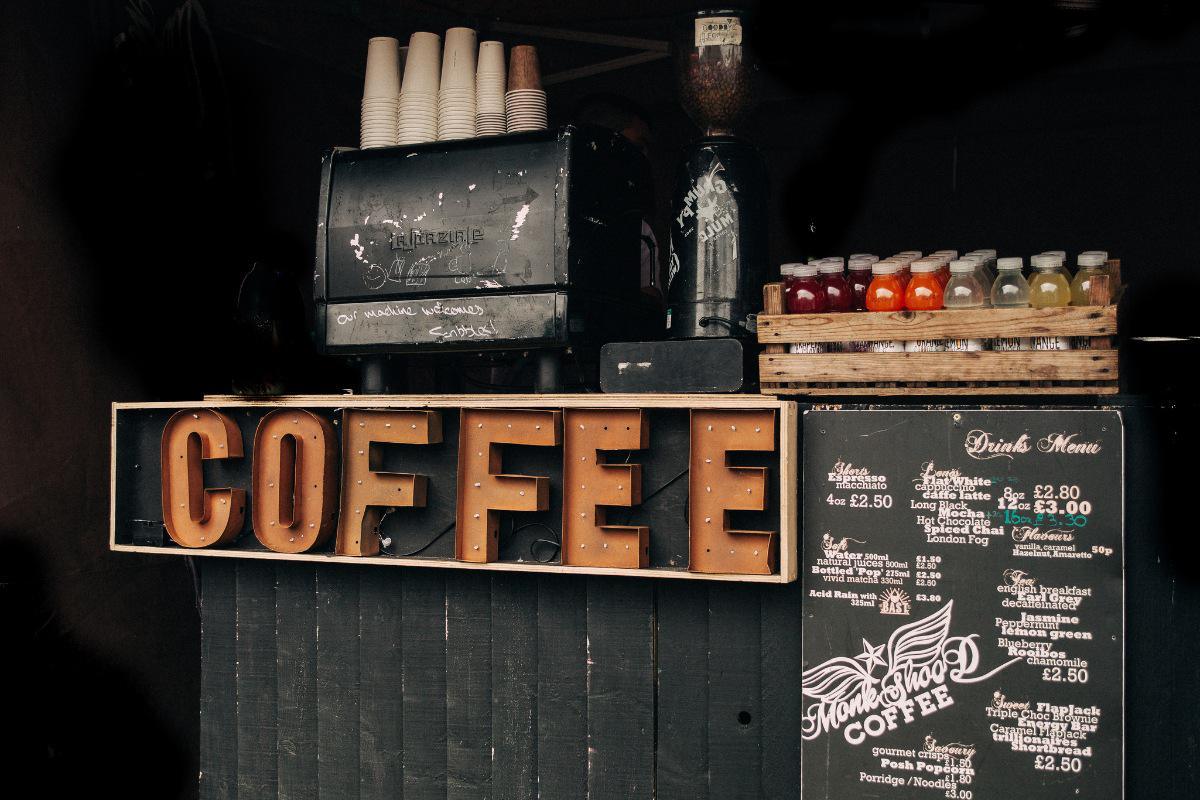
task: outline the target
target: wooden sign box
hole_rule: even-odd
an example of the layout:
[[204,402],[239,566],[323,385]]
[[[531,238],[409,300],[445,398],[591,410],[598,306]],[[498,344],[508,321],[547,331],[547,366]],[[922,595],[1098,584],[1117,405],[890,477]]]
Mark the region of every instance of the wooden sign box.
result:
[[[335,395],[258,398],[213,395],[198,402],[113,404],[110,548],[122,552],[404,566],[785,583],[796,579],[796,404],[760,395],[584,395],[388,396]],[[331,537],[307,552],[276,552],[288,540],[255,535],[268,524],[288,525],[293,509],[284,512],[272,488],[280,459],[263,457],[275,472],[257,466],[255,453],[275,453],[283,444],[255,441],[266,417],[280,409],[320,421],[343,446],[336,474],[341,490],[340,515],[366,510],[346,488],[346,459],[370,458],[372,475],[408,477],[401,485],[421,495],[416,502],[382,510],[361,527],[363,541]],[[219,543],[197,539],[184,546],[163,535],[163,437],[171,418],[198,419],[215,411],[245,448],[236,458],[203,457],[203,487],[231,487],[234,493],[211,495],[244,504],[244,523]],[[580,459],[594,452],[599,473],[562,468],[568,437],[556,445],[533,441],[493,445],[492,477],[509,487],[522,486],[520,508],[508,512],[487,506],[494,553],[470,543],[487,541],[479,511],[465,505],[462,480],[468,459],[487,448],[460,434],[461,419],[482,425],[490,410],[516,418],[568,420],[577,427],[616,420],[644,423],[645,445],[637,439],[590,440]],[[346,451],[346,420],[386,411],[433,412],[443,429],[430,444],[390,444]],[[625,549],[640,536],[645,549],[641,566],[576,565],[562,556],[561,546]],[[723,554],[696,544],[713,530],[729,536],[740,534],[737,552],[759,566],[719,570]],[[595,510],[596,526],[570,538],[564,534],[564,507],[582,517]],[[564,475],[580,481],[609,476],[608,494],[593,496],[599,486],[564,492]],[[186,493],[177,487],[170,504],[177,524],[187,524]],[[699,453],[695,442],[721,436],[710,452]],[[255,506],[255,494],[272,499],[270,515]],[[739,419],[773,421],[736,430]],[[477,529],[470,540],[457,536],[458,529]],[[373,529],[389,546],[367,541]],[[734,485],[740,498],[722,504]],[[700,431],[694,427],[703,420],[720,421]],[[322,492],[311,477],[305,491]],[[298,492],[294,512],[300,515]]]

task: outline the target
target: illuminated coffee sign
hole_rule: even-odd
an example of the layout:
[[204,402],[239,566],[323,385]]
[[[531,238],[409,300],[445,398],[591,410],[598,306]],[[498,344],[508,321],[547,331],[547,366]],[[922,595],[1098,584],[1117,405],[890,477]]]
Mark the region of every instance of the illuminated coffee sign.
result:
[[[186,554],[345,560],[474,568],[595,572],[785,581],[795,578],[793,490],[794,405],[767,398],[743,397],[648,398],[605,396],[438,398],[293,398],[255,402],[230,398],[202,404],[115,404],[111,543],[113,549]],[[388,550],[387,524],[402,524],[407,513],[411,531],[427,526],[432,548],[439,531],[453,531],[439,547],[412,556]],[[515,533],[534,525],[539,530],[538,552],[513,551]]]

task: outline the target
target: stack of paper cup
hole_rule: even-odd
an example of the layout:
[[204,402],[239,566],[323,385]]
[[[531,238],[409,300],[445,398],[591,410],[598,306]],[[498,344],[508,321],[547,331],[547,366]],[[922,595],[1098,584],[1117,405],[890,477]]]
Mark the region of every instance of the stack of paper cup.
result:
[[477,32],[471,28],[455,27],[447,30],[442,60],[441,80],[438,103],[438,140],[473,138],[476,134],[476,99],[475,86],[477,43]]
[[542,89],[539,63],[536,48],[529,46],[516,46],[511,52],[505,99],[506,127],[509,133],[545,129],[547,125],[546,95]]
[[476,132],[478,136],[500,135],[506,133],[507,127],[505,112],[505,87],[506,83],[504,47],[502,43],[497,41],[480,42],[476,78]]
[[400,53],[398,41],[390,37],[375,37],[369,40],[361,113],[360,146],[364,149],[397,145],[396,139],[400,83]]
[[400,92],[398,121],[396,131],[398,145],[408,145],[436,141],[438,137],[438,102],[441,62],[441,39],[436,33],[418,32],[411,34]]

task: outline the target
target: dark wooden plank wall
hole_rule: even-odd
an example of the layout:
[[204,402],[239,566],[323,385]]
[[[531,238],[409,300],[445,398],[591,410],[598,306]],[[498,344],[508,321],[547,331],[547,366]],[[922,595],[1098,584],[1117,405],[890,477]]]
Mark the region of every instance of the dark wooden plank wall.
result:
[[202,564],[202,798],[446,799],[488,798],[722,800],[799,797],[800,587],[410,569],[211,559]]

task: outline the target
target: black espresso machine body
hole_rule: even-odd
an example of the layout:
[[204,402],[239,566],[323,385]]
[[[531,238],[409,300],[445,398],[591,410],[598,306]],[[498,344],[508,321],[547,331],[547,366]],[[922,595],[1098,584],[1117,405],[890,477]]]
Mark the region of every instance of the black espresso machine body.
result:
[[609,340],[661,331],[661,313],[640,288],[643,202],[650,179],[649,163],[622,136],[597,128],[570,127],[496,137],[367,150],[337,149],[323,159],[314,286],[317,346],[325,353],[419,353],[598,346]]

